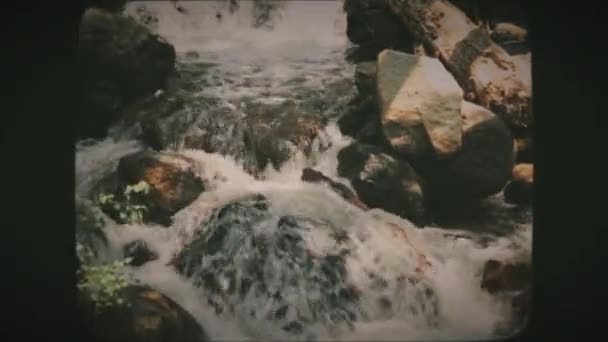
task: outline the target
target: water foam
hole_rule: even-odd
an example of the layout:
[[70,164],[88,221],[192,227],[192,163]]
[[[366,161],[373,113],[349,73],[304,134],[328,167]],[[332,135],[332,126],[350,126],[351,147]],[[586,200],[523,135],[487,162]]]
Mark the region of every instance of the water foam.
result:
[[[364,305],[368,318],[355,323],[353,331],[331,331],[322,326],[311,326],[317,340],[446,340],[485,339],[494,336],[494,329],[510,315],[509,300],[491,296],[480,289],[481,269],[487,259],[530,259],[531,224],[522,225],[512,234],[492,239],[484,244],[477,243],[475,232],[449,230],[466,238],[451,238],[442,227],[415,228],[410,222],[380,210],[363,211],[346,202],[324,185],[306,183],[300,180],[303,167],[314,167],[330,177],[349,185],[348,181],[337,177],[337,152],[350,142],[350,138],[342,136],[335,124],[330,124],[319,137],[331,146],[327,151],[314,151],[309,158],[298,153],[279,170],[269,168],[260,181],[243,171],[239,162],[227,157],[196,150],[177,150],[196,161],[199,175],[210,182],[209,189],[187,207],[175,214],[172,226],[167,228],[151,225],[111,225],[106,228],[113,258],[121,258],[121,246],[135,239],[145,240],[160,254],[160,259],[132,270],[136,277],[172,298],[192,314],[214,340],[284,340],[290,337],[269,323],[228,316],[218,317],[204,300],[199,289],[166,265],[190,239],[213,210],[249,194],[264,194],[269,200],[274,215],[299,215],[329,222],[333,226],[344,228],[355,245],[355,253],[346,259],[349,281],[364,291]],[[324,82],[352,76],[352,67],[344,62],[342,54],[347,45],[344,32],[344,19],[340,2],[312,1],[287,3],[275,31],[252,30],[246,1],[235,16],[224,16],[220,24],[215,17],[216,10],[226,3],[220,2],[181,2],[188,14],[179,14],[169,2],[146,2],[146,6],[159,17],[158,33],[175,45],[183,64],[212,61],[218,64],[205,77],[215,77],[217,82],[202,90],[205,94],[220,97],[229,103],[244,96],[281,101],[290,96],[289,80],[304,77],[304,87],[320,87]],[[108,139],[77,149],[77,194],[85,197],[95,182],[113,170],[118,159],[141,148],[136,141]],[[419,306],[412,310],[413,298],[421,292],[415,288],[402,293],[397,284],[398,274],[415,277],[432,288],[437,298],[438,320],[429,323],[430,306]],[[368,276],[370,269],[386,277],[389,286],[382,294],[390,298],[393,310],[387,314],[377,305],[379,294],[369,290],[372,285]],[[306,244],[320,254],[332,246],[325,232],[312,230],[305,234]],[[422,273],[415,269],[421,265],[420,250],[430,264]],[[184,56],[187,51],[199,51],[199,58],[189,61]],[[248,75],[253,86],[242,88],[242,74]],[[132,12],[139,3],[129,3],[128,10]]]

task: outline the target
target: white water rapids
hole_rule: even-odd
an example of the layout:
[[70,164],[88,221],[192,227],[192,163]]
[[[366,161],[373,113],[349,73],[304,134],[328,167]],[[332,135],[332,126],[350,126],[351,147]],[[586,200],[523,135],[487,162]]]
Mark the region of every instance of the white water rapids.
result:
[[[274,213],[282,215],[299,215],[327,221],[345,228],[356,245],[356,253],[347,257],[348,280],[358,288],[366,289],[370,286],[366,271],[371,269],[386,276],[390,287],[385,293],[391,301],[393,310],[389,313],[378,309],[374,296],[363,291],[363,306],[367,312],[367,319],[355,323],[352,331],[327,329],[321,326],[307,327],[315,340],[480,340],[494,337],[497,325],[503,324],[511,310],[509,300],[490,295],[480,288],[481,271],[487,259],[508,260],[530,258],[532,223],[522,224],[511,232],[482,244],[477,241],[475,233],[437,227],[417,228],[405,220],[380,210],[363,211],[351,205],[323,185],[306,183],[300,180],[302,168],[313,166],[327,176],[348,183],[337,176],[337,152],[351,140],[342,136],[333,122],[325,130],[325,137],[332,142],[331,148],[308,159],[298,154],[280,170],[269,169],[264,180],[257,180],[242,170],[238,163],[226,157],[194,150],[177,150],[200,164],[200,177],[207,179],[218,173],[225,179],[175,215],[173,224],[168,228],[150,225],[108,225],[106,230],[111,246],[110,257],[120,258],[123,244],[141,238],[160,254],[160,259],[132,269],[135,276],[173,299],[196,318],[212,340],[284,340],[290,337],[273,324],[237,315],[218,316],[201,296],[200,291],[166,264],[189,239],[212,209],[249,194],[261,193],[269,199]],[[175,46],[179,57],[184,63],[186,52],[197,51],[200,60],[219,64],[213,71],[217,82],[206,83],[202,93],[219,97],[237,107],[232,101],[247,96],[271,102],[284,100],[290,93],[286,82],[297,77],[305,79],[304,85],[318,90],[321,97],[324,82],[353,76],[353,66],[344,61],[343,54],[348,44],[345,32],[345,19],[340,1],[288,1],[273,30],[253,30],[247,2],[241,2],[240,11],[233,15],[224,15],[219,23],[215,11],[228,5],[225,1],[179,2],[188,13],[177,12],[171,2],[145,2],[145,6],[159,18],[157,32]],[[121,157],[143,148],[138,142],[127,137],[111,137],[104,140],[78,145],[76,163],[78,196],[86,196],[94,183],[112,171]],[[431,264],[419,279],[435,291],[438,304],[437,320],[429,322],[430,312],[405,310],[416,293],[400,292],[392,279],[399,274],[416,274],[417,256],[411,246],[395,235],[392,223],[404,229],[410,242],[425,253]],[[313,230],[306,234],[308,247],[321,253],[327,247],[324,234]],[[127,13],[134,13],[139,3],[129,3]],[[455,238],[447,233],[472,237]],[[242,305],[264,305],[253,301]],[[249,86],[241,85],[247,77]]]

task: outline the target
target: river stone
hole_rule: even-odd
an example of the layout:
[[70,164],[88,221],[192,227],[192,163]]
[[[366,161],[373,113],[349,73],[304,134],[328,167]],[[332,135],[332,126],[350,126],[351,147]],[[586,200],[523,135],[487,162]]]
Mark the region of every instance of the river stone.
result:
[[174,70],[175,51],[172,45],[129,17],[97,8],[90,8],[85,11],[80,24],[77,61],[80,81],[82,89],[81,114],[78,124],[78,137],[102,137],[109,126],[120,118],[120,108],[137,98],[150,94],[163,87]]
[[187,342],[211,342],[210,338],[192,315],[169,297],[147,286],[131,285],[120,291],[120,298],[130,305],[115,306],[100,312],[95,312],[92,304],[81,297],[79,308],[81,315],[77,316],[83,321],[92,341],[137,342],[170,342],[174,341]]
[[[148,193],[131,193],[130,205],[144,205],[147,209],[143,214],[143,221],[155,223],[168,227],[172,222],[172,217],[175,213],[189,205],[204,191],[205,187],[203,180],[196,174],[194,161],[176,153],[146,150],[127,155],[120,159],[116,172],[101,180],[93,191],[93,195],[97,197],[101,194],[113,194],[117,203],[128,204],[124,192],[128,185],[134,185],[142,181],[146,182],[149,187]],[[120,212],[110,204],[100,206],[104,212],[119,223],[127,223],[129,218],[121,217]]]
[[[203,288],[206,301],[213,306],[218,314],[236,310],[248,314],[252,319],[271,320],[289,334],[298,335],[302,334],[310,322],[319,322],[325,324],[345,323],[354,321],[359,314],[358,291],[347,283],[346,268],[343,251],[346,246],[338,237],[347,235],[338,228],[330,226],[325,222],[311,218],[289,215],[277,217],[270,212],[268,199],[260,195],[254,195],[227,204],[211,213],[191,241],[178,255],[174,263],[181,274],[192,279],[195,286]],[[317,237],[330,244],[320,250],[312,251],[306,236],[313,230],[319,231]],[[325,235],[334,234],[333,238]]]
[[386,138],[395,150],[405,155],[414,156],[420,156],[434,154],[440,157],[453,155],[462,146],[462,125],[460,113],[462,104],[463,92],[459,85],[438,59],[424,56],[412,55],[390,50],[385,50],[378,55],[377,80],[378,94],[380,102],[382,127]]
[[464,101],[462,106],[463,130],[463,146],[457,155],[448,160],[433,160],[432,162],[418,165],[418,169],[423,176],[428,181],[434,202],[442,205],[453,206],[468,203],[473,203],[501,191],[510,179],[515,159],[513,138],[508,128],[501,118],[479,105]]
[[[437,298],[430,284],[412,270],[404,258],[398,272],[383,272],[381,267],[356,268],[357,275],[348,273],[353,269],[348,265],[359,260],[365,233],[355,234],[343,225],[318,218],[279,212],[265,196],[251,195],[228,203],[210,212],[191,240],[177,256],[172,264],[197,287],[201,288],[201,300],[215,308],[218,314],[239,314],[254,322],[275,328],[304,341],[322,325],[332,329],[349,328],[357,320],[373,318],[386,303],[379,303],[376,299],[404,292],[408,293],[407,305],[391,310],[402,310],[417,314],[423,311],[430,324],[435,324],[437,315]],[[386,227],[369,227],[369,234]],[[359,272],[368,276],[361,280]]]
[[357,194],[366,205],[371,208],[380,208],[387,211],[405,218],[420,226],[428,223],[427,203],[425,186],[422,179],[408,162],[395,156],[390,155],[380,147],[359,143],[354,143],[341,150],[338,155],[338,176],[349,179]]

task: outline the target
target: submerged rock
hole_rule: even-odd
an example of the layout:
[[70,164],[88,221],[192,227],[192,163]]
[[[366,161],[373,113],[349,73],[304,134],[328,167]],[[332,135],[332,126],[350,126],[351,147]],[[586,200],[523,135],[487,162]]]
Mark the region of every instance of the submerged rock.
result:
[[94,312],[92,306],[86,303],[81,303],[80,309],[84,319],[85,325],[93,340],[102,341],[127,342],[171,342],[175,341],[192,342],[210,342],[210,339],[192,315],[167,296],[149,287],[132,285],[124,289],[119,296],[129,305],[116,306],[100,313]]
[[349,179],[357,194],[366,205],[372,208],[379,208],[408,219],[417,225],[425,225],[428,221],[426,189],[422,179],[408,162],[395,156],[390,155],[384,150],[375,146],[358,143],[354,143],[341,150],[338,155],[338,176]]
[[[302,333],[304,328],[315,321],[325,324],[353,322],[359,314],[357,291],[347,283],[344,257],[342,245],[329,235],[337,228],[328,226],[325,222],[298,216],[273,216],[268,209],[269,204],[263,196],[255,196],[230,203],[212,213],[187,247],[178,255],[176,263],[180,273],[193,279],[195,285],[205,289],[204,293],[209,304],[213,305],[218,313],[226,311],[243,313],[253,319],[270,320],[281,326],[284,331],[295,334]],[[311,238],[311,233],[323,239],[323,245],[315,250],[306,241]]]
[[340,183],[335,181],[324,175],[320,172],[310,168],[304,168],[302,174],[301,179],[304,181],[314,183],[324,183],[328,185],[334,191],[348,202],[366,211],[369,208],[363,203],[362,203],[355,193],[346,186]]
[[[124,157],[120,159],[116,173],[105,179],[98,185],[97,194],[113,194],[117,200],[101,207],[109,216],[121,223],[126,223],[129,218],[121,216],[121,211],[115,207],[113,203],[123,203],[127,205],[142,205],[146,208],[142,215],[143,222],[153,222],[167,226],[171,224],[171,216],[188,205],[198,197],[205,188],[203,181],[194,171],[195,162],[179,154],[165,152],[141,151]],[[145,181],[149,190],[132,193],[127,200],[125,190],[128,185],[134,185]]]
[[391,146],[398,152],[407,156],[416,157],[431,155],[439,157],[446,157],[451,156],[458,152],[462,144],[462,131],[461,108],[463,100],[463,91],[453,77],[445,68],[439,60],[435,58],[407,54],[390,50],[386,50],[378,55],[377,78],[378,99],[381,110],[381,122],[384,134]]
[[130,265],[135,266],[140,266],[150,261],[156,260],[159,258],[158,253],[152,250],[145,241],[141,240],[136,240],[123,245],[123,254],[125,258],[131,258]]
[[80,25],[78,51],[79,74],[83,91],[81,114],[78,123],[78,137],[99,137],[105,134],[108,126],[120,118],[120,108],[134,99],[151,93],[164,86],[167,79],[174,70],[175,52],[173,46],[127,16],[112,13],[96,8],[90,8],[85,11]]

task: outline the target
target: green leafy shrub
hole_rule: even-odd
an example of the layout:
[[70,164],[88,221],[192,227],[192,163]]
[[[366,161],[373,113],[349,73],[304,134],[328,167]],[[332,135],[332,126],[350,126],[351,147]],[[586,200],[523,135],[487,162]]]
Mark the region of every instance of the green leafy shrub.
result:
[[130,261],[130,258],[109,263],[101,263],[97,264],[92,251],[84,245],[77,243],[77,255],[80,262],[80,268],[78,271],[79,280],[77,287],[81,295],[93,303],[97,312],[101,312],[107,309],[118,306],[129,305],[125,300],[122,295],[123,290],[128,286],[138,282],[126,272],[125,268]]
[[99,194],[96,200],[98,205],[106,211],[114,213],[116,218],[122,223],[143,223],[144,215],[148,210],[146,206],[138,203],[138,199],[140,199],[142,195],[146,195],[150,192],[150,187],[144,180],[134,185],[128,185],[120,196],[117,196],[113,194]]

